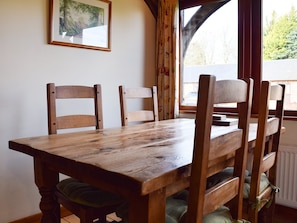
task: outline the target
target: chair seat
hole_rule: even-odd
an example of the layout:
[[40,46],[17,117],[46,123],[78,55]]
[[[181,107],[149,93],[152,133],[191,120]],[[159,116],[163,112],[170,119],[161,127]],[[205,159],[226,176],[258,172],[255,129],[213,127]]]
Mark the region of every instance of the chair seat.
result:
[[123,198],[119,196],[96,188],[91,186],[90,185],[79,181],[79,180],[72,178],[68,178],[59,182],[56,187],[57,187],[58,191],[60,192],[70,200],[76,203],[87,206],[92,207],[98,208],[102,207],[117,204],[121,204],[119,203],[123,202]]
[[[166,203],[166,223],[185,223],[185,217],[187,212],[188,196],[188,190],[184,190],[167,198]],[[205,215],[203,219],[203,223],[232,223],[234,222],[232,218],[228,208],[224,206],[222,206],[215,211],[209,214]],[[116,211],[117,216],[123,219],[123,222],[128,223],[128,203],[126,203],[121,206]],[[244,222],[246,221],[242,221],[242,223]]]
[[[260,184],[259,193],[263,192],[265,188],[267,188],[270,184],[270,183],[265,173],[262,173],[261,176],[260,180]],[[245,178],[244,189],[243,194],[244,192],[243,196],[246,200],[248,198],[250,194],[250,189],[251,177],[250,175],[246,177]]]
[[[233,168],[229,168],[229,167],[224,170],[208,178],[207,182],[207,186],[208,188],[218,183],[231,176],[232,176],[233,172]],[[250,190],[251,176],[249,172],[249,171],[246,170],[245,173],[245,180],[243,192],[243,198],[246,199],[248,198],[250,194]],[[263,173],[261,176],[260,185],[260,193],[266,188],[270,185],[270,183],[266,175],[266,174]]]
[[[184,190],[180,192],[167,198],[166,205],[166,223],[185,223],[185,217],[187,212],[188,196],[188,190]],[[233,220],[228,208],[224,206],[222,206],[213,212],[208,214],[203,217],[203,223],[231,223],[234,221]]]

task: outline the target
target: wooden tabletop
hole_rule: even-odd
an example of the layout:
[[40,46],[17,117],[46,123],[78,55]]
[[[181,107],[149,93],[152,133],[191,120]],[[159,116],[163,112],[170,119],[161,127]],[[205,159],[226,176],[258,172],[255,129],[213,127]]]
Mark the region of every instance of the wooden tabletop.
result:
[[[148,193],[150,184],[154,184],[153,180],[166,173],[169,175],[171,170],[184,166],[191,163],[192,157],[194,126],[194,120],[177,119],[173,120],[111,129],[95,130],[80,132],[28,138],[13,140],[8,143],[10,148],[35,157],[38,157],[49,163],[61,163],[73,166],[77,165],[79,168],[83,168],[88,171],[102,170],[101,176],[106,172],[113,172],[114,177],[121,177],[120,184],[124,180],[129,181],[137,187],[141,186],[138,190],[143,194]],[[59,170],[67,174],[69,170],[63,167]]]
[[[125,197],[130,199],[147,195],[166,188],[165,193],[168,194],[175,192],[186,185],[182,183],[189,176],[192,157],[194,134],[194,119],[173,119],[168,120],[137,125],[99,130],[95,130],[72,133],[18,139],[9,141],[9,148],[33,156],[35,161],[35,181],[40,190],[46,188],[49,190],[58,182],[57,173],[63,173],[79,179],[100,188],[123,195]],[[236,126],[227,127],[217,126],[213,126],[212,131],[212,139],[222,135],[233,130]],[[256,136],[255,130],[250,132],[249,139],[250,142],[254,141]],[[44,179],[46,174],[51,174],[52,183]],[[180,186],[174,187],[173,192],[171,186],[178,182],[181,182]],[[143,223],[148,222],[154,222],[154,220],[144,220]],[[44,222],[54,222],[50,220],[44,220]]]

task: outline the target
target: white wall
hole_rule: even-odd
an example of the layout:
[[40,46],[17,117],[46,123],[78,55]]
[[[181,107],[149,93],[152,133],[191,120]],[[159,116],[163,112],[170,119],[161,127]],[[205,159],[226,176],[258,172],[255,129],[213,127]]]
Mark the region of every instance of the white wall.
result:
[[0,223],[6,222],[26,217],[39,212],[39,204],[40,196],[34,182],[32,157],[9,149],[7,142],[11,139],[47,134],[46,92],[45,87],[47,82],[54,82],[58,84],[81,84],[92,85],[96,83],[102,83],[104,115],[104,127],[120,126],[120,116],[118,94],[118,85],[123,84],[130,86],[150,86],[155,84],[155,20],[143,0],[112,0],[112,51],[108,52],[51,45],[47,44],[49,11],[48,0],[0,0],[0,146]]

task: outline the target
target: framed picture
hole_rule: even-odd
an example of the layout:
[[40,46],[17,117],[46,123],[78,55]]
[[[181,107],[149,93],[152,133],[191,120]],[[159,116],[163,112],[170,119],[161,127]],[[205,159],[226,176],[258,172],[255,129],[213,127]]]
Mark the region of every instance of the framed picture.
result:
[[111,51],[110,42],[111,18],[111,1],[107,0],[50,0],[50,38],[49,42],[50,44],[66,46],[83,48],[107,51]]

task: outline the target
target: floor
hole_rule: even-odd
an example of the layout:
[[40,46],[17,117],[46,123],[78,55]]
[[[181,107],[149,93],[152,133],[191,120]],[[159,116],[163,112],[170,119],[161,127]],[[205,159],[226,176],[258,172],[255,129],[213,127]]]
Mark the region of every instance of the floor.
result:
[[[296,223],[296,209],[293,209],[282,206],[276,205],[276,210],[274,215],[274,219],[273,223]],[[70,215],[61,219],[61,223],[80,223],[79,220],[79,218],[74,215]],[[122,219],[118,218],[114,213],[107,216],[107,222],[113,222],[113,223],[122,221],[120,220]]]
[[297,209],[292,208],[283,206],[281,205],[276,205],[275,210],[273,221],[273,223],[296,223],[297,221]]
[[[65,217],[61,219],[61,223],[80,223],[79,218],[74,215],[70,215],[70,216]],[[114,212],[113,214],[108,215],[107,217],[107,221],[110,222],[119,222],[122,220],[116,216]]]

